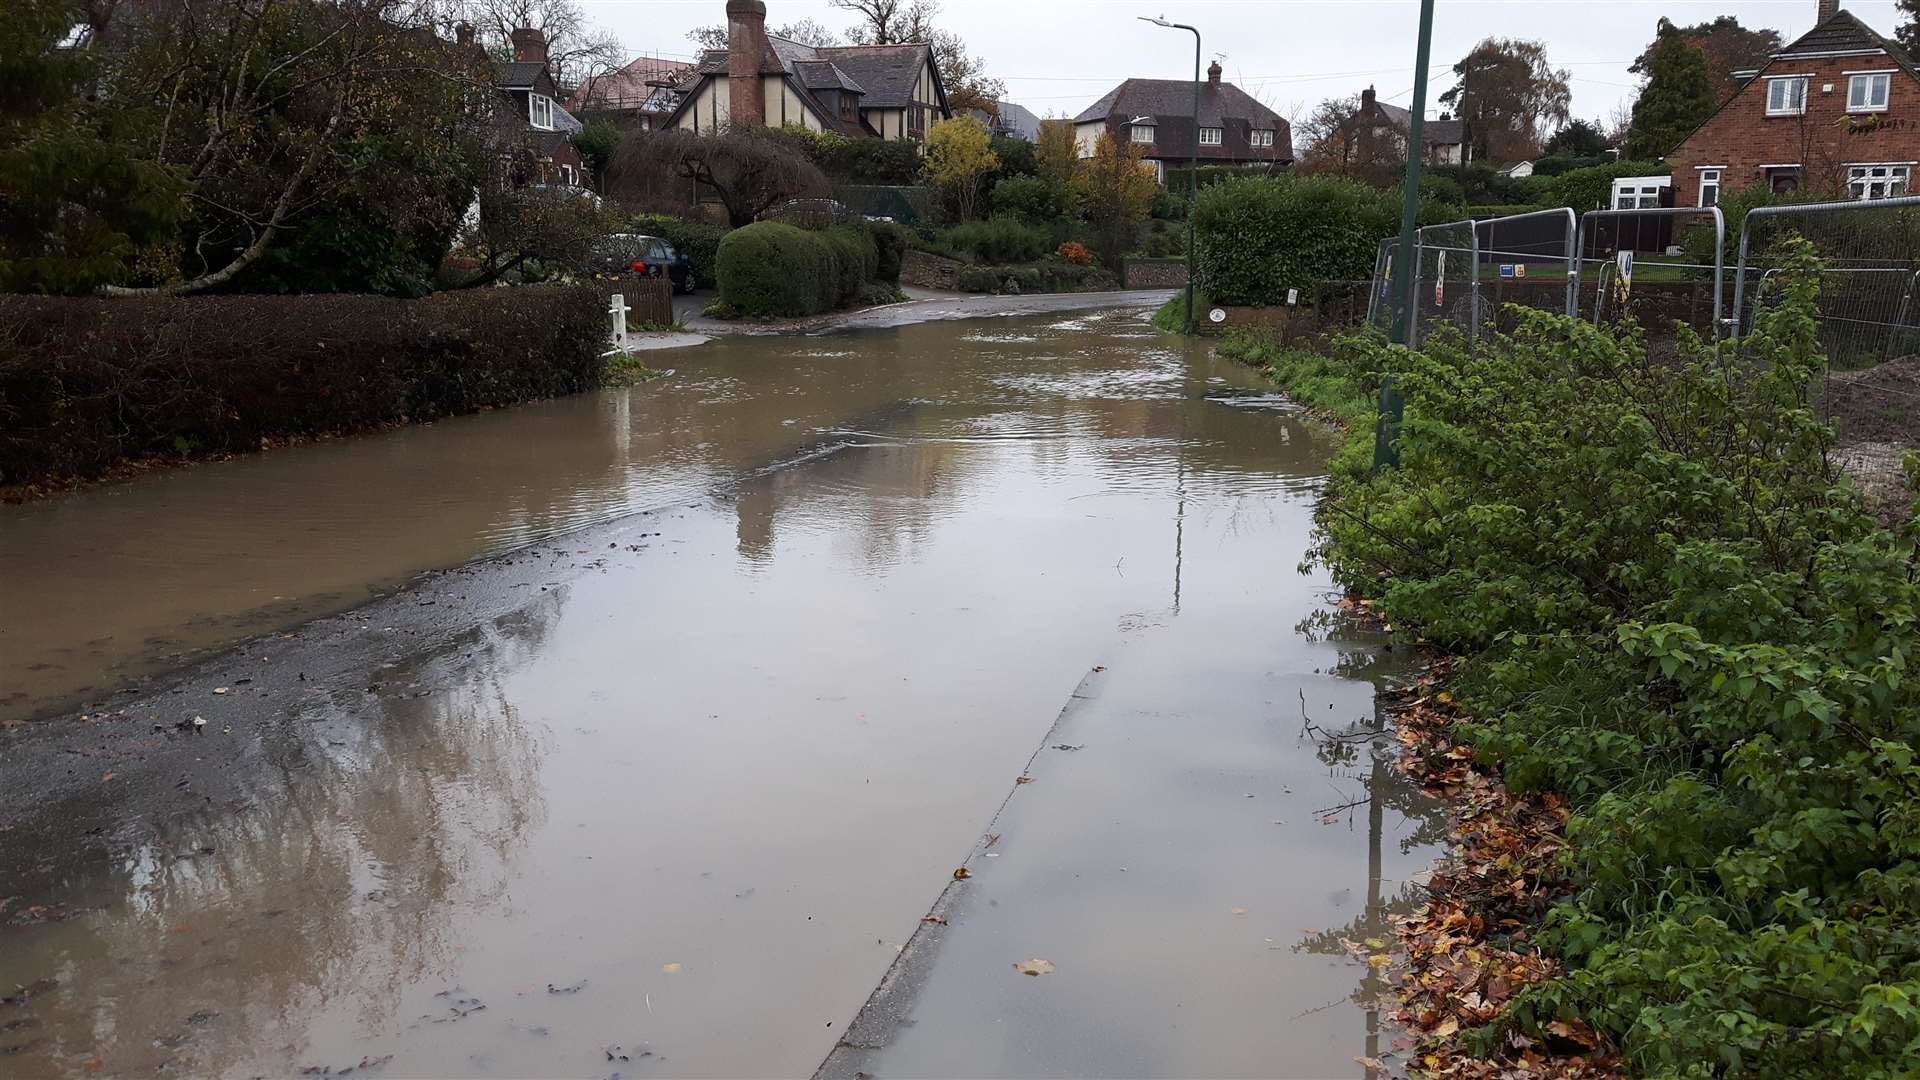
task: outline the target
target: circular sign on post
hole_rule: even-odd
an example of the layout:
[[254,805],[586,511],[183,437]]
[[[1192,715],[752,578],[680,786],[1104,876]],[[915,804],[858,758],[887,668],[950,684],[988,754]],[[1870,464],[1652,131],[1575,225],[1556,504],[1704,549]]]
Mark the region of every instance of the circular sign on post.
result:
[[1216,307],[1211,309],[1208,316],[1210,321],[1216,324],[1223,323],[1227,317],[1227,312],[1222,308]]

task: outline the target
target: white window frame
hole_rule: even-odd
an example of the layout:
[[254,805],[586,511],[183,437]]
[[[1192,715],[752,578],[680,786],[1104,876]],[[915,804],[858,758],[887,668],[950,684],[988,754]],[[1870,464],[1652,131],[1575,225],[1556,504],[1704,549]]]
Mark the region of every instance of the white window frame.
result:
[[1258,148],[1269,148],[1274,145],[1275,129],[1252,129],[1251,134],[1251,146]]
[[535,129],[546,131],[554,130],[553,100],[545,95],[530,91],[528,96],[529,108],[529,125]]
[[1130,126],[1130,141],[1135,144],[1153,144],[1156,140],[1156,126],[1151,124],[1135,124]]
[[1223,128],[1202,126],[1199,130],[1199,145],[1206,146],[1222,146],[1224,133]]
[[566,186],[574,186],[576,182],[576,177],[574,168],[569,164],[561,164],[560,169],[561,179]]
[[1848,184],[1849,197],[1860,200],[1896,197],[1908,193],[1915,162],[1885,162],[1881,163],[1848,163]]
[[[1768,77],[1766,108],[1766,116],[1793,116],[1804,115],[1806,108],[1809,76],[1803,75]],[[1794,95],[1790,88],[1782,95],[1785,100],[1779,107],[1775,103],[1775,91],[1777,87],[1789,87],[1798,85],[1798,105],[1789,104]]]
[[[1696,205],[1701,208],[1707,208],[1718,204],[1724,173],[1724,167],[1698,167],[1698,192]],[[1709,203],[1707,194],[1710,190],[1713,194],[1713,201]]]
[[[1848,72],[1848,92],[1846,108],[1847,113],[1873,113],[1887,111],[1890,98],[1891,83],[1893,71],[1876,71]],[[1855,88],[1864,85],[1869,88],[1859,105],[1855,105]],[[1879,91],[1877,104],[1872,99],[1876,87]]]
[[1618,210],[1658,209],[1661,205],[1660,192],[1671,185],[1671,177],[1644,176],[1640,177],[1623,177],[1614,179],[1609,205],[1610,209]]

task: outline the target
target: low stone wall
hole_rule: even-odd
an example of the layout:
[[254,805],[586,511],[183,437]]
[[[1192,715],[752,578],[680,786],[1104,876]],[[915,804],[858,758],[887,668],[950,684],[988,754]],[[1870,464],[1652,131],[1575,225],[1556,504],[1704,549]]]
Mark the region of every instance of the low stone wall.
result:
[[1128,258],[1123,261],[1122,281],[1126,289],[1184,288],[1188,280],[1187,260],[1180,258]]
[[900,277],[900,284],[925,288],[957,291],[959,274],[965,264],[958,261],[938,256],[916,249],[911,249],[903,256]]

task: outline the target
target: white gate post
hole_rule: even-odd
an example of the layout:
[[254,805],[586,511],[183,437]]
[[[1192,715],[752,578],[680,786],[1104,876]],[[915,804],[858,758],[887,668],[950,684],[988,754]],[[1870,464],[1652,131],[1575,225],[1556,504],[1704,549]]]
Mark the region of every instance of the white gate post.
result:
[[627,314],[629,309],[623,294],[617,293],[611,295],[609,310],[613,325],[613,341],[615,348],[625,352],[628,345]]

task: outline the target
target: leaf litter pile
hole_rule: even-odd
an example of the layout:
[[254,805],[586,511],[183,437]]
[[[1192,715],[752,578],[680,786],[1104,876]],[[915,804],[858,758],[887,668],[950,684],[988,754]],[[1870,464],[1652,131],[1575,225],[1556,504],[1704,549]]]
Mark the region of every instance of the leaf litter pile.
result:
[[[1568,815],[1563,797],[1553,794],[1514,795],[1491,771],[1476,764],[1471,749],[1455,741],[1451,730],[1458,713],[1444,687],[1452,671],[1451,658],[1440,658],[1389,700],[1403,752],[1401,768],[1431,793],[1451,801],[1452,851],[1432,872],[1428,903],[1398,920],[1397,933],[1409,963],[1396,981],[1401,1004],[1394,1018],[1418,1037],[1411,1067],[1414,1075],[1451,1080],[1592,1080],[1623,1075],[1624,1066],[1602,1035],[1583,1022],[1547,1022],[1537,1037],[1521,1032],[1505,1013],[1515,994],[1558,973],[1558,965],[1535,948],[1530,933],[1567,886],[1555,865]],[[1488,1028],[1470,1041],[1468,1032]]]

